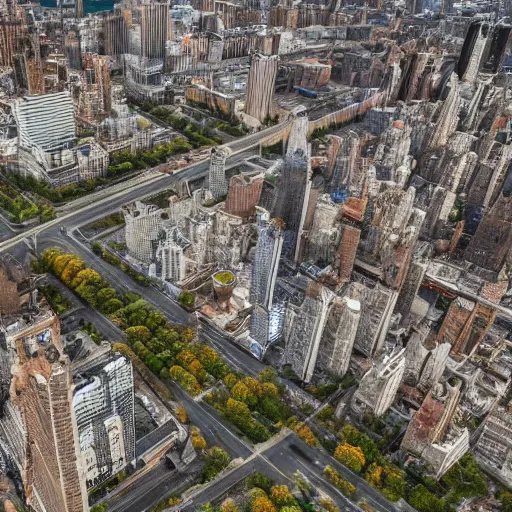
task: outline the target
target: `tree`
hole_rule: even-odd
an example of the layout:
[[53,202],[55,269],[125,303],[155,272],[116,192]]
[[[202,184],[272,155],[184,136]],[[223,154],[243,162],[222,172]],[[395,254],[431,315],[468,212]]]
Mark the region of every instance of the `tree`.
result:
[[385,463],[385,461],[381,454],[379,449],[373,440],[366,435],[362,433],[352,425],[348,424],[343,427],[340,433],[342,439],[352,446],[358,446],[363,452],[367,463],[377,462],[381,464]]
[[188,291],[182,291],[178,296],[178,303],[187,308],[193,308],[195,301],[195,295],[192,293]]
[[324,470],[324,476],[328,481],[345,495],[349,497],[353,495],[356,490],[356,487],[342,477],[335,469],[328,465]]
[[229,398],[226,404],[226,418],[230,421],[236,426],[243,430],[247,430],[251,423],[252,419],[250,411],[246,403]]
[[136,341],[140,341],[144,343],[148,342],[151,337],[151,331],[146,327],[142,325],[137,326],[130,327],[125,330],[125,332],[128,338],[128,343],[131,344],[135,343]]
[[475,460],[470,453],[468,453],[455,464],[454,464],[442,478],[441,481],[446,487],[450,489],[450,498],[456,501],[463,498],[469,498],[475,496],[483,496],[487,494],[488,490],[486,481],[481,472]]
[[376,463],[372,463],[368,468],[365,474],[365,478],[367,482],[374,487],[378,489],[382,488],[382,476],[383,468]]
[[336,505],[330,498],[321,498],[319,502],[320,506],[328,512],[340,512],[339,508]]
[[106,503],[101,503],[93,506],[90,510],[90,512],[107,512],[108,508],[108,504]]
[[215,476],[229,465],[230,459],[229,455],[226,451],[219,447],[213,447],[207,451],[204,458],[205,464],[203,471],[202,478],[203,482],[211,481]]
[[[117,293],[115,289],[111,287],[105,287],[107,288],[103,288],[98,292],[97,297],[97,301],[98,305],[102,306],[103,304],[113,298],[117,298]],[[121,304],[122,305],[122,301],[119,301]]]
[[412,489],[407,502],[419,512],[445,512],[446,507],[442,501],[426,489],[423,485],[419,484]]
[[180,422],[184,424],[188,422],[188,416],[186,411],[183,405],[179,405],[175,410],[175,414],[177,418]]
[[263,396],[268,397],[277,398],[279,394],[279,392],[278,388],[274,383],[266,382],[262,384],[262,392]]
[[239,381],[238,377],[233,373],[228,373],[223,379],[224,384],[225,384],[228,389],[232,389],[234,385]]
[[255,472],[248,477],[246,484],[249,489],[255,488],[259,488],[264,490],[265,492],[269,493],[271,489],[272,485],[272,480],[265,475],[259,472]]
[[222,503],[220,510],[222,512],[240,512],[233,499],[229,498]]
[[366,463],[364,455],[360,447],[356,447],[351,445],[346,442],[341,442],[335,450],[334,457],[343,464],[355,472],[360,472]]
[[277,505],[281,506],[294,504],[295,500],[293,496],[286,485],[274,485],[271,489],[270,493],[272,501]]
[[80,271],[84,269],[85,265],[81,259],[75,257],[70,260],[62,272],[60,276],[61,280],[67,285],[69,286],[75,277]]
[[201,390],[201,388],[195,377],[180,366],[176,365],[169,370],[169,374],[171,378],[175,381],[188,393],[193,396],[197,395]]
[[251,504],[251,512],[277,512],[276,508],[270,499],[264,496],[262,496],[253,500]]
[[297,422],[296,418],[291,418],[289,426],[295,431],[298,436],[310,446],[317,446],[319,443],[311,428],[304,423]]
[[278,380],[277,374],[274,368],[273,368],[269,366],[264,368],[264,369],[260,371],[257,378],[262,383],[268,383],[277,384]]
[[198,427],[192,426],[190,430],[191,440],[192,444],[194,448],[195,449],[199,451],[203,451],[207,446],[206,440],[204,438],[201,434],[201,433]]
[[382,493],[389,501],[396,502],[405,497],[407,485],[400,470],[395,466],[391,464],[387,464],[383,470],[382,478],[383,484]]
[[200,512],[215,512],[213,506],[209,503],[205,503],[207,504],[202,505],[200,509]]
[[78,289],[81,285],[85,284],[91,286],[96,285],[99,289],[102,284],[102,279],[99,273],[90,268],[85,268],[76,274],[70,286],[75,289]]
[[216,351],[210,347],[206,346],[203,346],[200,351],[198,357],[201,363],[207,372],[217,379],[221,379],[225,377],[229,372],[229,368]]
[[230,394],[232,398],[240,402],[244,402],[248,405],[254,402],[255,399],[257,403],[257,398],[253,396],[250,397],[250,392],[248,388],[244,385],[242,381],[238,381],[232,388]]

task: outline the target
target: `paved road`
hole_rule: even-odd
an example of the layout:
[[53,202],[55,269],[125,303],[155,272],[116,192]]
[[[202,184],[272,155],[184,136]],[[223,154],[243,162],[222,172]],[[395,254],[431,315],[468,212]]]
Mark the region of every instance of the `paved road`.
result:
[[108,508],[108,512],[143,512],[159,503],[164,497],[169,496],[175,493],[179,494],[186,488],[193,484],[202,466],[201,461],[196,460],[187,468],[185,472],[179,472],[169,469],[164,461],[162,461],[127,487],[121,489],[117,489],[107,498]]

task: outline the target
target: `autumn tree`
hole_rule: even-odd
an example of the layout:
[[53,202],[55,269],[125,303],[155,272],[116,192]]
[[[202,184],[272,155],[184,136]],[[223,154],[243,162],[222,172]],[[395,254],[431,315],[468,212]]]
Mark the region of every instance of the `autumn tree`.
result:
[[286,485],[274,485],[271,489],[270,493],[272,501],[277,505],[281,506],[294,504],[295,500],[293,496]]
[[366,463],[364,455],[361,448],[350,445],[346,441],[339,444],[334,453],[334,457],[343,464],[355,472],[360,472]]
[[232,498],[228,498],[221,504],[220,508],[220,512],[240,512],[239,508],[237,507],[235,502]]
[[253,500],[251,504],[251,512],[278,512],[275,506],[272,502],[268,497],[261,496]]
[[175,365],[169,370],[170,377],[175,381],[188,393],[193,396],[197,395],[202,390],[196,378],[190,373],[181,367],[182,366]]
[[328,465],[324,470],[324,476],[328,481],[345,495],[348,497],[352,496],[356,490],[356,487],[342,477],[335,469]]
[[225,384],[228,389],[232,389],[239,379],[238,378],[234,373],[228,373],[223,379],[224,384]]

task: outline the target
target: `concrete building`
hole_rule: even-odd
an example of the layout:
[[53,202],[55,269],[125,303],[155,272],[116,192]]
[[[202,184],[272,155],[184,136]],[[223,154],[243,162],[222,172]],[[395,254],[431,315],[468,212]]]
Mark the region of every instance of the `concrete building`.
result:
[[131,361],[122,355],[112,355],[94,365],[88,365],[84,368],[74,368],[74,388],[72,401],[78,432],[83,474],[81,475],[89,490],[125,468],[127,464],[135,460],[134,382]]
[[336,297],[331,305],[323,333],[318,359],[318,366],[333,375],[342,376],[347,372],[349,365],[355,338],[360,318],[360,305],[359,301],[346,297],[341,298]]
[[428,394],[419,410],[415,413],[409,424],[401,445],[402,449],[419,457],[424,461],[435,478],[440,478],[469,450],[469,433],[467,428],[458,426],[455,418],[460,397],[461,381],[456,380],[438,386],[435,391]]
[[510,411],[502,407],[497,407],[488,416],[485,421],[480,435],[473,449],[474,456],[483,469],[503,484],[509,488],[512,484],[512,415]]
[[362,378],[360,384],[353,397],[351,404],[352,411],[362,418],[364,414],[370,413],[378,417],[385,414],[393,402],[401,382],[405,366],[404,349],[397,346],[385,351],[378,357],[372,361],[372,365],[370,369]]
[[157,59],[163,62],[165,55],[166,42],[171,38],[171,27],[170,8],[168,2],[145,2],[140,5],[140,17],[141,57],[149,59]]
[[58,318],[43,304],[31,306],[31,313],[18,317],[4,318],[1,334],[3,340],[1,349],[2,375],[12,375],[10,382],[10,398],[3,403],[4,414],[0,421],[0,432],[10,455],[22,480],[28,505],[37,512],[60,510],[71,512],[84,512],[89,510],[85,481],[80,478],[80,449],[72,402],[72,383],[71,364],[63,352]]
[[269,310],[271,309],[273,297],[283,242],[283,233],[281,224],[275,219],[260,227],[258,240],[252,266],[252,273],[250,297],[251,303],[260,305]]
[[245,218],[250,218],[254,216],[256,212],[256,207],[260,201],[261,193],[263,188],[264,178],[260,175],[250,177],[242,174],[231,177],[229,182],[229,186],[224,208],[227,213]]
[[125,234],[128,254],[144,264],[150,264],[154,257],[158,235],[161,230],[168,219],[168,213],[155,205],[147,204],[137,201],[134,204],[123,207],[123,213],[125,220]]
[[258,54],[254,54],[251,59],[251,65],[247,85],[247,92],[245,108],[245,112],[262,123],[272,115],[272,103],[274,94],[275,82],[278,70],[279,58],[277,55],[269,56]]
[[186,249],[191,246],[191,242],[185,238],[177,226],[164,228],[163,232],[163,236],[159,241],[155,256],[161,267],[161,271],[160,275],[163,280],[168,280],[176,284],[186,278],[186,263],[187,259],[185,255]]
[[230,153],[229,148],[225,147],[211,150],[209,173],[209,189],[212,195],[215,200],[226,196],[228,190],[225,173],[226,160]]
[[287,304],[285,315],[283,336],[285,341],[284,362],[289,364],[298,377],[305,382],[311,382],[319,354],[322,337],[328,317],[329,308],[334,296],[331,291],[315,282],[311,282],[308,286],[304,300],[301,306],[296,306],[291,303]]
[[359,352],[369,357],[379,352],[383,346],[391,321],[391,319],[398,295],[396,291],[386,287],[377,282],[373,288],[368,285],[360,283],[353,283],[354,291],[350,295],[359,300],[361,304],[361,317],[355,340],[354,348]]

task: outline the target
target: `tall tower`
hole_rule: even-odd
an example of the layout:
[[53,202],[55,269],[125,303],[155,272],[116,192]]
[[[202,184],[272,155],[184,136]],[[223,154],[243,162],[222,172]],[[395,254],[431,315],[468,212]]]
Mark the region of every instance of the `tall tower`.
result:
[[10,398],[4,405],[4,413],[0,421],[0,431],[14,463],[22,478],[28,504],[36,511],[50,511],[83,512],[89,510],[85,483],[80,477],[78,460],[80,456],[78,437],[72,403],[72,378],[70,361],[63,353],[58,318],[43,303],[37,306],[39,312],[29,320],[20,320],[1,331],[4,342],[0,348],[2,365],[9,366],[12,377],[10,385]]
[[225,168],[226,160],[230,153],[229,147],[221,147],[217,149],[212,149],[210,158],[209,177],[209,188],[215,200],[227,195],[227,184],[225,174]]
[[296,261],[298,256],[303,227],[307,210],[311,186],[310,175],[309,146],[307,142],[307,132],[308,118],[296,118],[293,124],[290,134],[284,168],[281,175],[273,216],[282,219],[285,224],[285,236],[283,253],[288,259]]
[[247,86],[247,92],[245,108],[245,112],[249,115],[257,119],[262,123],[266,120],[271,113],[271,109],[274,92],[279,60],[277,55],[268,56],[257,54],[252,56]]
[[152,3],[146,2],[140,6],[141,14],[140,20],[141,30],[141,55],[143,58],[164,60],[165,54],[166,41],[171,38],[171,21],[169,7],[169,3],[165,2],[156,2]]
[[258,304],[264,307],[269,311],[272,306],[273,293],[276,281],[279,263],[283,242],[282,224],[277,219],[273,219],[267,226],[260,228],[260,232],[252,267],[252,276],[250,296],[250,302],[254,304]]

